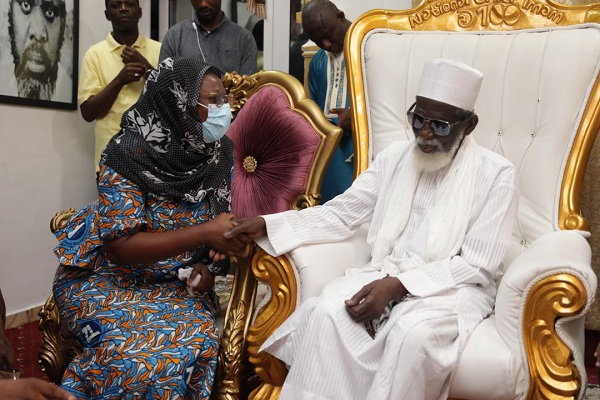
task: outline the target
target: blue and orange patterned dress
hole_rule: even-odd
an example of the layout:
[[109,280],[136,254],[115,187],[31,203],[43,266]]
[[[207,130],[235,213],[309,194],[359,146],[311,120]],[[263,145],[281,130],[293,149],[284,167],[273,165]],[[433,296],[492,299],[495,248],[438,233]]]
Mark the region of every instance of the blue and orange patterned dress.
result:
[[54,283],[53,291],[64,323],[83,345],[83,353],[70,363],[63,378],[62,386],[80,399],[128,399],[139,398],[172,399],[203,399],[210,395],[215,373],[219,343],[219,335],[215,318],[216,306],[210,293],[189,295],[184,283],[177,279],[177,269],[193,264],[195,252],[190,252],[151,265],[116,265],[106,258],[102,243],[103,239],[114,239],[137,232],[162,232],[200,223],[210,219],[210,207],[207,201],[196,203],[172,202],[143,193],[135,184],[101,163],[98,178],[99,200],[91,203],[72,217],[66,227],[56,234],[60,244],[55,250],[60,262]]

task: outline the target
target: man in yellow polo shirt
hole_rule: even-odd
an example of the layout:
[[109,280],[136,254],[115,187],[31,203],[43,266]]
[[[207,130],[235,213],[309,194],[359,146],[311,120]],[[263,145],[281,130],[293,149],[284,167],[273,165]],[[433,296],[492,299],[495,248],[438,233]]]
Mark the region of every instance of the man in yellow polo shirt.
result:
[[160,51],[160,43],[145,37],[138,31],[138,22],[142,15],[142,10],[139,5],[139,0],[105,0],[105,18],[112,23],[112,31],[105,40],[90,47],[84,56],[81,67],[78,97],[78,102],[82,116],[88,122],[96,121],[95,130],[95,164],[97,169],[101,153],[112,136],[119,131],[121,116],[139,97],[143,89],[145,73],[157,65]]

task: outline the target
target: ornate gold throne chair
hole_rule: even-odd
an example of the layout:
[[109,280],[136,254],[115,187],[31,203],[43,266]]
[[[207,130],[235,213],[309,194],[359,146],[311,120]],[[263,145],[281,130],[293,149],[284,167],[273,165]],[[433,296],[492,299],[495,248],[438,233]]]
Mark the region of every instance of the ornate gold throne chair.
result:
[[[321,186],[324,172],[342,135],[342,129],[331,124],[324,116],[317,104],[309,99],[301,83],[289,74],[276,71],[262,71],[250,76],[227,73],[222,80],[235,101],[233,109],[236,116],[227,134],[234,141],[234,175],[232,189],[232,212],[239,217],[247,217],[313,206],[319,203]],[[251,369],[247,368],[246,349],[253,344],[246,340],[249,325],[253,319],[257,287],[256,277],[262,277],[261,270],[250,270],[250,261],[254,253],[253,247],[246,256],[237,259],[234,282],[226,316],[219,362],[219,369],[213,397],[227,399],[246,397],[244,382],[248,380]],[[271,302],[271,307],[278,307],[284,303]]]
[[[308,98],[302,84],[289,74],[277,71],[262,71],[250,76],[228,73],[222,79],[226,90],[235,97],[232,109],[235,118],[227,133],[234,143],[234,173],[232,193],[232,212],[241,217],[309,207],[319,203],[323,173],[342,135],[342,129],[331,124],[324,116],[318,105]],[[219,372],[213,395],[218,398],[240,397],[240,392],[244,360],[241,356],[246,350],[245,335],[252,317],[257,289],[257,282],[249,268],[250,258],[238,258],[237,262],[232,294],[226,316],[219,359]],[[51,295],[40,312],[40,328],[43,332],[43,345],[38,357],[39,364],[53,382],[60,383],[64,370],[72,358],[81,351],[78,343],[61,329],[59,311]],[[51,221],[51,230],[54,234],[76,211],[72,209],[58,213]],[[251,248],[248,257],[254,253]]]
[[[503,264],[494,313],[481,322],[469,338],[451,382],[450,397],[465,399],[583,399],[587,379],[583,363],[584,318],[592,302],[598,281],[591,268],[591,249],[586,239],[588,224],[580,214],[580,194],[586,165],[600,122],[600,24],[600,5],[562,6],[549,1],[529,0],[486,1],[434,0],[408,11],[372,10],[355,21],[346,35],[345,52],[349,72],[355,141],[356,176],[365,170],[377,154],[393,141],[409,139],[413,134],[405,113],[414,100],[424,61],[440,56],[461,60],[483,71],[485,79],[475,109],[480,121],[474,133],[476,141],[511,160],[519,172],[520,206],[511,246]],[[351,239],[338,243],[303,246],[275,260],[259,250],[252,259],[252,268],[273,290],[270,302],[260,310],[247,335],[249,358],[264,383],[249,396],[254,399],[276,399],[287,374],[283,363],[256,350],[305,298],[319,294],[324,284],[347,268],[363,266],[371,257],[362,228]]]

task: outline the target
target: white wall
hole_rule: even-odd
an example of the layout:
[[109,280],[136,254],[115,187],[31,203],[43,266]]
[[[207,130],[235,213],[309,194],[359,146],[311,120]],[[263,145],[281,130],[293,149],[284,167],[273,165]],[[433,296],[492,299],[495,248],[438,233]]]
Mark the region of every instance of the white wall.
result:
[[286,1],[272,1],[268,0],[266,3],[266,17],[264,25],[264,69],[269,70],[277,70],[287,72],[289,71],[290,25],[290,3]]
[[[70,207],[79,208],[97,197],[93,160],[93,125],[84,122],[78,111],[66,111],[0,104],[0,262],[0,286],[7,304],[7,311],[9,315],[41,305],[51,293],[51,286],[57,263],[52,251],[57,241],[49,230],[49,221],[56,212]],[[268,0],[267,5],[268,14],[265,29],[265,44],[270,49],[265,51],[265,64],[267,68],[287,71],[289,44],[289,2]],[[79,61],[89,46],[105,38],[111,28],[110,23],[104,19],[104,0],[80,0],[79,51]],[[352,21],[364,11],[372,7],[395,8],[410,8],[410,0],[334,0]],[[150,0],[139,0],[145,14],[140,24],[141,32],[149,36]],[[166,31],[166,19],[167,1],[161,1],[161,35]]]
[[[49,230],[49,221],[56,212],[71,207],[78,208],[97,197],[93,160],[93,125],[84,122],[78,111],[66,111],[0,104],[0,284],[7,306],[7,314],[11,314],[41,305],[50,294],[53,277],[57,266],[57,261],[52,251],[57,242]],[[112,27],[104,16],[104,0],[82,0],[78,2],[80,7],[79,44],[79,61],[90,45],[104,39]],[[140,0],[145,15],[140,24],[143,33],[149,35],[150,0]]]
[[[289,1],[275,1],[267,0],[266,5],[267,17],[265,21],[264,54],[264,68],[289,72],[289,58],[290,36],[289,30],[290,12],[290,5]],[[348,20],[353,21],[366,11],[377,8],[392,9],[404,9],[411,8],[411,0],[331,0],[337,7],[344,12]]]
[[353,21],[358,17],[368,10],[380,8],[387,9],[397,9],[395,10],[411,8],[412,6],[411,0],[337,0],[333,0],[337,7],[344,12],[348,20]]

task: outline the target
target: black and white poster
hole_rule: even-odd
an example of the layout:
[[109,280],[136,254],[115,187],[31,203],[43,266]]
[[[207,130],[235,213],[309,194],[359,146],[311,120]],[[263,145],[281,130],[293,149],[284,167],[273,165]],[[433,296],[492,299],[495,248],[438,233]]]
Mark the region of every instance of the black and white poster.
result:
[[77,104],[78,20],[78,0],[0,0],[0,86],[0,102],[23,105],[76,110]]

